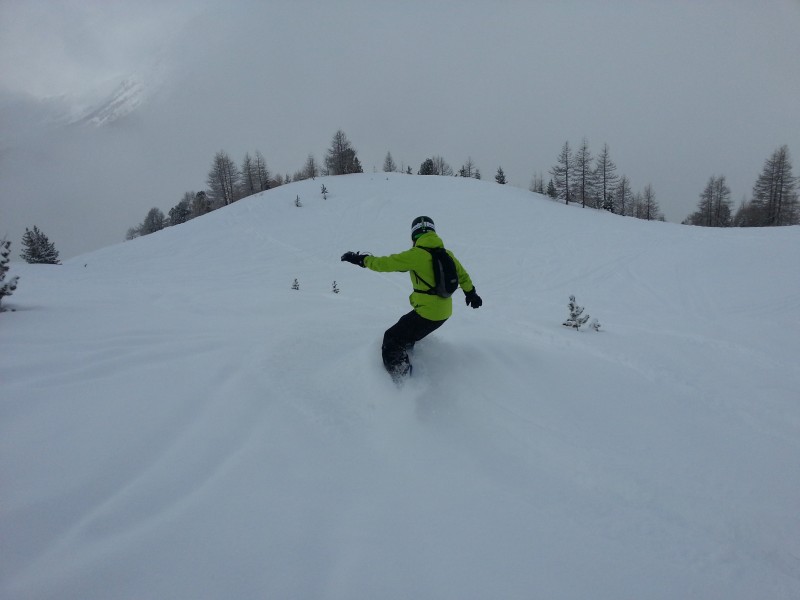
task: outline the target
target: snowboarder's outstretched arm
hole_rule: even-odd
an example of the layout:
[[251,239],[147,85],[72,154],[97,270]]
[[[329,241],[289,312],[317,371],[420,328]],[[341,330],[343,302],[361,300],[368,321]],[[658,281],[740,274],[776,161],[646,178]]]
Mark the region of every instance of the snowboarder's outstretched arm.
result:
[[421,269],[430,263],[430,256],[426,252],[413,248],[409,250],[387,256],[376,256],[366,253],[353,252],[349,251],[342,255],[341,260],[347,262],[376,271],[383,272],[406,272]]
[[341,261],[345,262],[349,262],[355,265],[365,268],[364,259],[370,255],[357,252],[348,251],[341,256]]

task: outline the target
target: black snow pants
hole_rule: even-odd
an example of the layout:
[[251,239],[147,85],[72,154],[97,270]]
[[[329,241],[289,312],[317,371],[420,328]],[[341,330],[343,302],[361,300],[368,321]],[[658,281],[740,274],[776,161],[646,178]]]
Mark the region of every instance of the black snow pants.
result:
[[441,326],[447,320],[433,321],[422,317],[413,310],[400,318],[397,323],[388,329],[384,335],[382,347],[382,356],[385,368],[395,378],[404,376],[410,372],[411,367],[407,351],[412,349],[416,343]]

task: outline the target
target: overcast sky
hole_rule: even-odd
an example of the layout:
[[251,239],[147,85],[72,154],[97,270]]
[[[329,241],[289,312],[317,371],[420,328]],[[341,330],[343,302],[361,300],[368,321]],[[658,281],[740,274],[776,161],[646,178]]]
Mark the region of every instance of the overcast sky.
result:
[[[213,154],[224,148],[238,163],[247,151],[261,150],[273,170],[288,174],[300,169],[309,152],[321,160],[337,128],[345,131],[366,170],[381,169],[386,152],[416,172],[424,158],[440,154],[457,170],[470,156],[487,180],[502,166],[512,185],[527,188],[534,174],[546,175],[566,140],[575,148],[585,136],[594,155],[607,143],[620,174],[628,175],[636,192],[650,183],[669,221],[679,222],[695,209],[699,196],[711,175],[726,175],[735,205],[748,196],[765,160],[783,143],[791,149],[795,174],[800,174],[800,6],[799,0],[467,1],[212,2],[0,0],[0,236],[9,235],[17,254],[24,227],[40,226],[65,258],[118,241],[155,206],[167,212],[186,191],[203,189]],[[133,76],[141,87],[142,102],[131,116],[105,127],[65,127],[53,117],[99,103],[122,81]]]

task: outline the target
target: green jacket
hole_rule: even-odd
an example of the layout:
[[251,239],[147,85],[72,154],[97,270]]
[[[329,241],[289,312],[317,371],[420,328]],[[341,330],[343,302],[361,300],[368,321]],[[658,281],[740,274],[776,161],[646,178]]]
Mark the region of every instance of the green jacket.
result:
[[[435,232],[428,232],[419,237],[412,248],[403,252],[381,257],[368,255],[364,261],[365,267],[378,272],[410,272],[412,288],[425,290],[429,287],[422,280],[432,285],[435,281],[431,254],[422,248],[439,248],[444,247],[442,240]],[[415,292],[410,295],[409,300],[414,310],[421,316],[429,320],[437,321],[444,320],[450,317],[452,313],[452,298],[443,298],[437,295]],[[475,288],[467,272],[449,249],[448,253],[454,260],[458,275],[459,285],[466,292],[470,291]]]

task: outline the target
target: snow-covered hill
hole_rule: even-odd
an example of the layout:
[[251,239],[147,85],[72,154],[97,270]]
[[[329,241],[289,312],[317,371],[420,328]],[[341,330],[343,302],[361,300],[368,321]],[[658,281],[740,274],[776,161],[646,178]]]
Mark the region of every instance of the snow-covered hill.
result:
[[[560,205],[518,189],[456,178],[366,174],[295,183],[253,197],[179,227],[71,259],[61,266],[19,266],[20,288],[5,303],[17,310],[0,315],[0,554],[0,594],[4,599],[207,598],[542,598],[555,599],[796,598],[800,596],[800,282],[800,228],[718,231],[639,221]],[[481,310],[468,309],[457,291],[454,317],[414,351],[415,378],[398,391],[382,369],[379,354],[382,332],[407,310],[408,275],[373,273],[338,261],[346,249],[385,254],[408,248],[410,222],[421,213],[435,218],[440,235],[468,269],[485,303]],[[600,333],[562,328],[571,294],[603,325]]]

